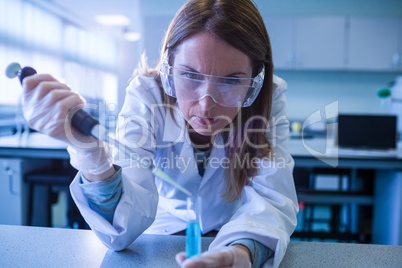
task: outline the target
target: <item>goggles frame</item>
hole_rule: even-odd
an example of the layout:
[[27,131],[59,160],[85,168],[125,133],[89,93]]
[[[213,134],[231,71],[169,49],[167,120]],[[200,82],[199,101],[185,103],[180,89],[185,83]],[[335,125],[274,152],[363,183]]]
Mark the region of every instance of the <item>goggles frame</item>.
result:
[[[253,78],[247,78],[225,77],[202,74],[197,72],[193,72],[174,67],[169,65],[169,57],[168,50],[166,50],[163,56],[160,68],[160,75],[163,88],[165,93],[170,96],[178,99],[182,99],[186,101],[197,101],[209,96],[217,103],[223,106],[230,107],[250,107],[257,97],[260,91],[264,81],[265,71],[265,67],[263,64],[261,70],[258,75]],[[218,94],[203,94],[198,97],[192,97],[198,95],[191,92],[186,94],[190,98],[182,98],[179,96],[184,94],[177,94],[175,86],[174,78],[189,82],[193,82],[193,84],[213,84],[218,90]],[[180,71],[184,72],[188,75],[197,76],[198,78],[202,77],[204,79],[197,79],[186,77],[180,77],[177,75],[173,74],[173,71]],[[233,93],[236,89],[240,91],[244,89],[244,97],[242,100],[238,99],[242,96],[231,96],[228,97],[222,95]],[[229,104],[228,99],[236,100],[236,104],[232,100]],[[242,83],[249,83],[249,85],[241,84]],[[233,89],[232,91],[228,91],[227,89]],[[212,82],[217,81],[219,82]],[[237,84],[234,83],[241,83]]]

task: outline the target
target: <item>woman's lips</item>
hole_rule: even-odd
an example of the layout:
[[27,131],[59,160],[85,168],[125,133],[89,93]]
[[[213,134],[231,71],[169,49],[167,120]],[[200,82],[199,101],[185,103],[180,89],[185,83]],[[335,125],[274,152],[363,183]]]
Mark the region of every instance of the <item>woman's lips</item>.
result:
[[203,117],[195,116],[196,121],[199,125],[204,126],[210,126],[214,124],[218,121],[216,118],[210,117]]

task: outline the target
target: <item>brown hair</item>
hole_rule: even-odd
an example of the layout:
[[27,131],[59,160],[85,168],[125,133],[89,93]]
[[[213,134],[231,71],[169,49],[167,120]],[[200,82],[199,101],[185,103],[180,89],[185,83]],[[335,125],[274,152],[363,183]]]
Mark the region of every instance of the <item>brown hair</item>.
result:
[[[176,48],[187,38],[201,32],[206,31],[230,44],[250,57],[253,68],[253,76],[257,75],[263,64],[265,65],[265,72],[264,83],[258,96],[250,107],[241,108],[237,116],[232,122],[234,131],[219,133],[225,143],[231,145],[225,147],[225,153],[229,160],[229,165],[225,170],[224,180],[226,189],[222,196],[229,202],[233,202],[239,198],[244,187],[257,173],[257,167],[253,163],[258,158],[270,156],[272,149],[266,135],[266,131],[256,131],[261,129],[266,130],[271,108],[273,89],[273,67],[270,40],[262,18],[255,5],[249,0],[190,0],[177,12],[167,31],[162,48],[161,57],[168,48],[170,54],[174,54]],[[160,62],[153,71],[146,67],[142,69],[142,75],[154,76],[160,86],[159,68]],[[174,105],[176,99],[166,95],[161,87],[164,100],[169,106]],[[251,141],[259,147],[250,145],[247,141]],[[242,165],[244,159],[247,159],[246,166]],[[171,112],[173,118],[174,118],[172,109]]]

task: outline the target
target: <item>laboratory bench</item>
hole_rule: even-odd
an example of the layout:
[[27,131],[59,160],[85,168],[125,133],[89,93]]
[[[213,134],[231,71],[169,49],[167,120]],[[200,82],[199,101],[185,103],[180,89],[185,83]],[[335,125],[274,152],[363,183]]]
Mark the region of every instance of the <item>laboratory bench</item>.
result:
[[[62,142],[37,132],[27,134],[0,137],[0,224],[30,225],[51,226],[51,206],[58,197],[54,190],[66,192],[66,197],[65,206],[69,215],[69,219],[78,219],[80,226],[84,226],[82,217],[78,215],[78,211],[73,203],[68,191],[68,186],[72,180],[76,172],[69,163],[69,156],[66,150],[66,144]],[[31,217],[33,213],[36,217]]]
[[6,136],[0,137],[0,158],[13,158],[36,159],[69,159],[69,155],[66,149],[66,143],[43,134],[37,132],[33,132],[28,135],[24,133],[18,135]]
[[[363,156],[359,155],[353,156],[340,154],[336,157],[332,154],[326,154],[326,140],[322,138],[313,138],[304,140],[300,139],[290,139],[289,148],[295,162],[295,167],[308,169],[323,168],[336,170],[327,163],[336,163],[336,169],[348,169],[352,171],[352,178],[357,170],[375,170],[374,193],[370,196],[351,196],[347,198],[343,193],[335,198],[330,198],[330,196],[309,194],[298,192],[299,201],[310,202],[317,202],[316,198],[330,200],[334,203],[344,203],[348,200],[352,202],[360,202],[371,205],[373,209],[373,219],[371,227],[372,238],[370,242],[377,244],[394,245],[402,245],[402,197],[402,149],[400,143],[398,155],[391,157],[377,157],[373,155]],[[26,225],[28,221],[26,217],[27,209],[27,190],[24,181],[25,176],[35,170],[45,170],[50,169],[55,161],[69,163],[69,157],[64,143],[36,132],[29,135],[0,137],[0,202],[9,206],[0,206],[0,224],[9,224]]]
[[[0,225],[0,267],[120,267],[162,267],[166,268],[178,266],[175,261],[175,254],[185,250],[185,236],[155,235],[143,234],[126,249],[120,252],[112,251],[104,246],[91,230],[18,226]],[[289,267],[362,267],[366,268],[375,267],[401,267],[402,259],[402,246],[334,243],[310,242],[291,241],[280,267],[284,268]],[[205,237],[202,241],[202,252],[206,251],[213,238]]]
[[[377,244],[396,245],[402,245],[402,145],[400,141],[395,155],[387,155],[380,151],[369,151],[365,156],[358,149],[354,155],[352,150],[347,152],[331,150],[332,146],[325,138],[314,138],[310,139],[290,139],[289,150],[295,162],[295,169],[304,169],[308,171],[310,178],[326,172],[341,176],[347,176],[352,190],[326,191],[318,191],[310,185],[310,191],[297,190],[299,202],[322,205],[341,206],[347,205],[354,211],[351,218],[352,240],[359,236],[356,217],[359,213],[357,207],[371,206],[372,221],[359,229],[371,229],[371,237],[369,242]],[[353,184],[362,184],[372,182],[372,194],[362,194],[354,191]],[[343,240],[344,234],[337,232],[339,240]],[[325,237],[326,233],[318,233],[316,237]],[[295,173],[296,189],[298,182],[298,178]],[[359,172],[367,174],[358,176]],[[301,233],[300,237],[306,234]]]

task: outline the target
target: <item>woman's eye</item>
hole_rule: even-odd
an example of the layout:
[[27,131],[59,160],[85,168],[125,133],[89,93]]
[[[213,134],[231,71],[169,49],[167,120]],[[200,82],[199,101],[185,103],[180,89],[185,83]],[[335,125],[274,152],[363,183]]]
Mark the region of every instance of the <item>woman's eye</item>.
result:
[[189,72],[185,72],[181,74],[183,75],[187,78],[191,79],[200,80],[202,79],[201,75],[200,75],[196,73]]
[[227,78],[223,79],[222,83],[230,85],[237,85],[241,84],[241,80],[238,78]]

